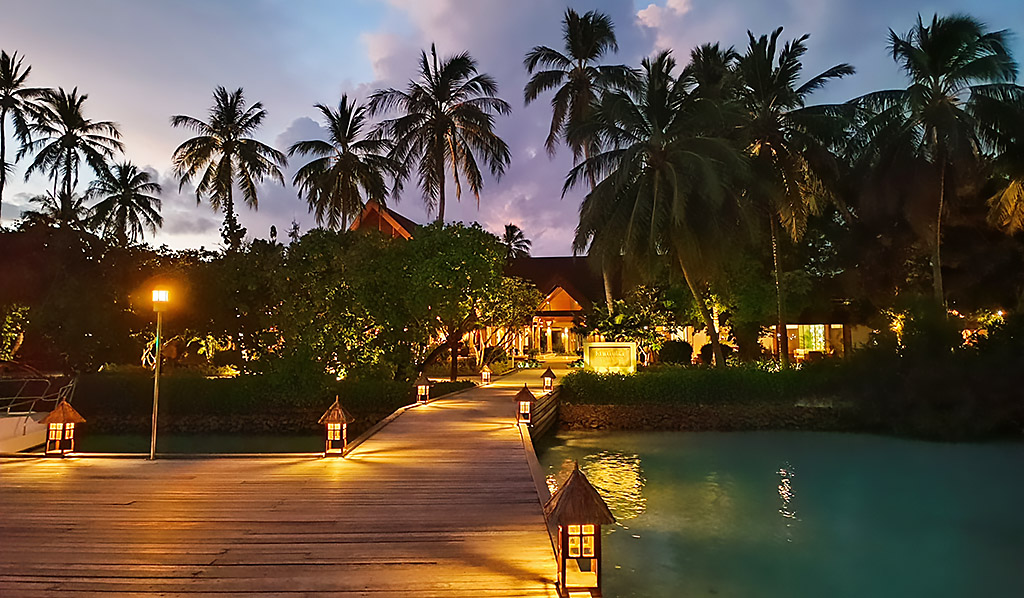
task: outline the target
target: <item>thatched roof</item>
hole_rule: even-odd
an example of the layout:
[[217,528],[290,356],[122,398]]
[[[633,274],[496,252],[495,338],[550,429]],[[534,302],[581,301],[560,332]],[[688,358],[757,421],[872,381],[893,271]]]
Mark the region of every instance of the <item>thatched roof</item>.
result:
[[323,424],[334,423],[345,424],[353,422],[354,418],[340,405],[339,398],[336,396],[336,400],[320,419],[318,423]]
[[544,506],[545,516],[559,525],[592,524],[604,525],[614,523],[615,519],[605,502],[580,470],[577,463],[565,482],[551,497]]
[[525,383],[523,387],[514,397],[517,402],[528,401],[533,402],[536,398],[528,388]]
[[65,400],[61,400],[54,409],[47,416],[42,422],[44,424],[58,423],[62,424],[73,423],[78,424],[87,421]]
[[540,377],[543,378],[549,378],[554,379],[557,377],[556,376],[553,372],[549,366],[541,375]]

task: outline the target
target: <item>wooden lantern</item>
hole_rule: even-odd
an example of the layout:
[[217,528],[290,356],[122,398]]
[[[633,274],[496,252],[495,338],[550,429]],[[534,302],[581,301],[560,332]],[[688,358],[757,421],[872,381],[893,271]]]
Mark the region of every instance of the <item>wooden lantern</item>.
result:
[[492,374],[492,370],[485,364],[480,371],[481,377],[481,383],[485,385],[490,384]]
[[320,419],[318,423],[326,425],[326,443],[325,456],[334,455],[344,456],[345,451],[347,447],[347,424],[355,420],[340,404],[339,399],[336,395],[336,400]]
[[515,399],[517,406],[517,423],[532,424],[532,408],[535,398],[525,383],[523,387],[516,395]]
[[422,372],[415,382],[417,390],[417,403],[424,403],[429,400],[429,393],[430,381]]
[[593,595],[601,596],[601,526],[614,523],[615,519],[605,502],[580,470],[577,464],[563,485],[553,494],[544,507],[545,516],[557,526],[558,534],[556,551],[557,573],[557,587],[559,596],[568,597],[571,591],[586,591]]
[[74,451],[74,441],[76,424],[80,424],[86,421],[64,398],[54,408],[41,423],[47,425],[47,437],[44,454],[49,455],[64,455]]
[[543,380],[543,389],[546,391],[551,391],[553,387],[553,383],[556,377],[549,366],[541,376]]

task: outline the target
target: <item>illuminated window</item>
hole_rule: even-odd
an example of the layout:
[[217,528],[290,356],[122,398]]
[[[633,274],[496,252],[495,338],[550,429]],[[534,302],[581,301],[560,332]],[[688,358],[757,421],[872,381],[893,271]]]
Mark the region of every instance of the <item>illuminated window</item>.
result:
[[531,411],[531,403],[526,401],[520,401],[520,414],[528,419]]
[[341,440],[341,423],[327,423],[328,440]]
[[49,440],[55,440],[59,441],[62,437],[62,424],[49,424]]
[[74,435],[74,429],[75,423],[65,423],[65,428],[64,439],[72,439]]
[[799,325],[798,330],[798,348],[810,351],[825,351],[825,325]]
[[571,525],[567,526],[568,538],[568,556],[571,558],[590,558],[595,556],[595,526],[590,524],[585,525]]

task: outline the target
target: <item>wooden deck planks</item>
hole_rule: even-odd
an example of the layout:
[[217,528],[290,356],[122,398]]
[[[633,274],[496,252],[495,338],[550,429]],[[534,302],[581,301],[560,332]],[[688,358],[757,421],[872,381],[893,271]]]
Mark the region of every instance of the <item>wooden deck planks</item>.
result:
[[199,595],[234,596],[554,596],[554,561],[538,497],[517,427],[513,423],[515,386],[478,389],[406,411],[342,460],[284,456],[243,459],[171,459],[155,461],[95,458],[45,459],[0,459],[0,596],[195,596]]

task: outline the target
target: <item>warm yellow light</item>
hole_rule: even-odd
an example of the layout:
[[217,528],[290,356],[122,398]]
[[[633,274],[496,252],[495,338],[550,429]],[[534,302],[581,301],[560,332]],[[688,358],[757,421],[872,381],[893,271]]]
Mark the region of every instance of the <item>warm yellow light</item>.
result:
[[152,301],[155,303],[165,303],[169,301],[169,290],[152,290]]

